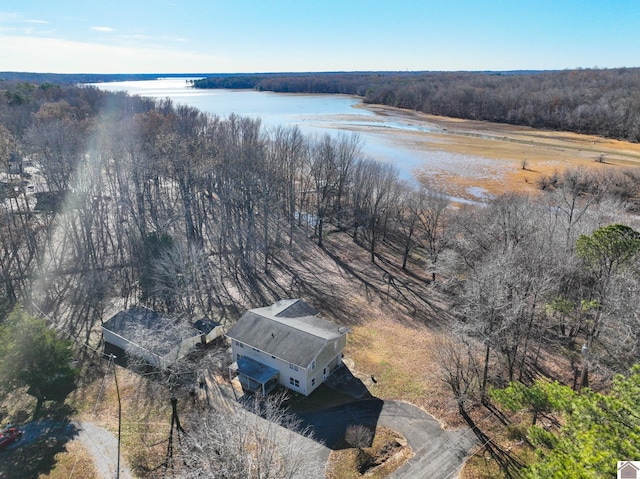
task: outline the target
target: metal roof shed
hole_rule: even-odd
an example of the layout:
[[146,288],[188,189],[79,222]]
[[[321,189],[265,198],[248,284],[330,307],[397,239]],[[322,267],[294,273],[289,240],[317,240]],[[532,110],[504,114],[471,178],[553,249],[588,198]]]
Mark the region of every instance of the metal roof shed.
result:
[[148,363],[161,369],[165,369],[187,354],[203,341],[207,342],[215,337],[223,335],[222,327],[217,323],[211,321],[206,325],[212,328],[207,333],[191,324],[181,322],[144,307],[135,307],[119,312],[101,325],[105,341],[122,349],[129,354],[143,358]]

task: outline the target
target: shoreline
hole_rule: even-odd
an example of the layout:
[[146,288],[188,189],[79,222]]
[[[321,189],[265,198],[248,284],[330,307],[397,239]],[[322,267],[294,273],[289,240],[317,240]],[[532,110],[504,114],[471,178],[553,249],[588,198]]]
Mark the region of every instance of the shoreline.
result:
[[470,161],[465,165],[424,166],[416,169],[413,174],[419,181],[442,190],[448,195],[475,201],[486,199],[486,196],[516,191],[533,193],[538,191],[537,184],[540,178],[571,168],[629,168],[640,166],[640,144],[562,131],[541,130],[523,126],[443,117],[382,105],[360,103],[354,107],[369,110],[380,116],[400,120],[430,130],[398,133],[392,133],[397,141],[423,152],[444,152],[484,160],[480,167]]

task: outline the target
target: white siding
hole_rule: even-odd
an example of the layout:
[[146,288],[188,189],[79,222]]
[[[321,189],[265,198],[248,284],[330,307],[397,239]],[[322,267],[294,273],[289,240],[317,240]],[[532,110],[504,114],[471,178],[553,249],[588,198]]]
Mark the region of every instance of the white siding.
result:
[[[311,364],[308,370],[309,373],[306,380],[307,385],[306,388],[309,394],[319,386],[333,371],[337,367],[341,364],[342,351],[346,345],[346,334],[339,338],[327,342],[325,346],[315,358],[315,370],[311,370]],[[326,368],[326,376],[324,373]]]
[[[150,351],[138,345],[107,329],[103,328],[103,336],[105,341],[122,349],[132,356],[137,356],[142,358],[150,364],[161,369],[165,369],[195,349],[196,345],[201,342],[201,335],[193,336],[185,339],[165,355],[161,356]],[[216,328],[207,336],[214,338],[223,334],[221,329]]]
[[341,363],[342,352],[346,344],[346,334],[336,339],[327,342],[315,359],[315,369],[311,369],[313,362],[305,368],[298,366],[291,367],[288,362],[233,339],[232,346],[233,361],[237,361],[238,355],[256,360],[279,371],[278,382],[283,386],[305,395],[311,394],[325,379],[323,372],[326,368],[327,378]]
[[161,357],[135,344],[113,332],[103,328],[103,333],[105,341],[118,347],[131,355],[140,357],[150,364],[159,368],[163,368],[163,362]]
[[[279,372],[278,379],[279,384],[298,392],[305,394],[305,390],[306,382],[305,383],[306,369],[297,366],[297,370],[290,367],[290,363],[243,343],[233,340],[232,345],[233,360],[237,361],[239,355],[244,357],[248,357],[280,371]],[[290,385],[290,378],[294,379],[294,385]],[[297,379],[299,387],[294,386]]]

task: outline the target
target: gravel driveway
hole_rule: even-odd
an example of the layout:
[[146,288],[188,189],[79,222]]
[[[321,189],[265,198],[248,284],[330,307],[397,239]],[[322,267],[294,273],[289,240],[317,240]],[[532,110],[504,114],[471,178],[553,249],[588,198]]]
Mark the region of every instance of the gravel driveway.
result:
[[[90,422],[43,419],[22,424],[17,427],[24,432],[22,439],[7,448],[7,452],[19,456],[7,456],[18,460],[14,466],[18,468],[23,467],[19,458],[25,459],[18,451],[23,448],[42,448],[45,455],[50,454],[52,459],[56,451],[64,451],[64,444],[70,441],[78,440],[91,456],[98,474],[96,478],[85,478],[89,479],[113,479],[116,475],[118,451],[117,437],[111,432]],[[132,473],[121,456],[119,479],[134,479]],[[21,469],[19,475],[35,473],[36,469],[32,466]],[[5,478],[4,472],[0,471],[0,478]],[[15,477],[11,474],[6,477]]]
[[[94,463],[99,475],[99,479],[110,479],[117,477],[116,472],[118,461],[118,445],[116,436],[109,431],[90,422],[76,422],[74,424],[77,430],[77,439],[81,441],[83,445],[93,458]],[[124,463],[124,459],[120,457],[119,479],[133,479],[133,476],[128,466]]]

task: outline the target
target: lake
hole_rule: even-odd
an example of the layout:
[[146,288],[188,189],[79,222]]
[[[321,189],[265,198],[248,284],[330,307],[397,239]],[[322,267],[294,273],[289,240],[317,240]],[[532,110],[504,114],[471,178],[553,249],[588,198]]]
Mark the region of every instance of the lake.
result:
[[[260,118],[266,128],[278,126],[298,126],[304,134],[313,135],[336,134],[340,132],[357,132],[363,141],[363,153],[370,158],[395,165],[404,179],[413,180],[417,172],[448,171],[451,176],[461,172],[476,174],[481,177],[492,162],[486,158],[457,153],[438,148],[438,140],[428,133],[443,132],[441,127],[399,115],[381,114],[366,108],[359,98],[347,95],[287,94],[249,90],[195,89],[182,77],[147,81],[133,81],[93,84],[101,89],[111,91],[124,91],[130,94],[161,99],[168,98],[176,103],[188,105],[221,117],[227,117],[232,113],[253,118]],[[485,193],[481,187],[475,186],[465,196],[478,199],[483,197]]]

